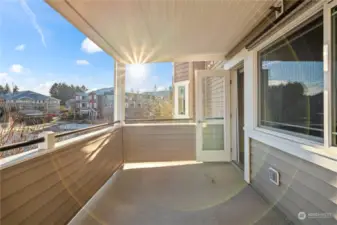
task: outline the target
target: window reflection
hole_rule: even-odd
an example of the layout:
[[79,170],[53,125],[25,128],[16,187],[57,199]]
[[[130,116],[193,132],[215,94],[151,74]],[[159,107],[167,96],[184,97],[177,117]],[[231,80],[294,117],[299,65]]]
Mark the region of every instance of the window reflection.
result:
[[292,32],[283,39],[272,45],[260,53],[260,125],[268,127],[297,133],[303,135],[307,135],[319,137],[323,137],[323,73],[323,58],[322,54],[323,44],[323,17],[320,15],[300,28]]
[[183,86],[179,86],[178,89],[178,109],[179,115],[185,115],[185,87]]

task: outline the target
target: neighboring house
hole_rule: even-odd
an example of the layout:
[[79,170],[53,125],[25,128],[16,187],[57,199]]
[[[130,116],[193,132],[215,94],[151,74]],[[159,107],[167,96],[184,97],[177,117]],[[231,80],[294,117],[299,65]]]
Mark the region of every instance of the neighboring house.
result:
[[73,99],[70,99],[65,102],[65,104],[66,108],[70,111],[75,111],[76,109],[76,101],[73,97]]
[[97,109],[99,114],[99,118],[110,120],[113,120],[114,108],[114,94],[111,90],[109,91],[103,93],[105,94],[100,94],[100,92],[98,92],[98,98],[97,96],[98,101],[97,105],[98,105]]
[[18,91],[20,92],[6,94],[1,96],[2,102],[8,107],[15,107],[22,113],[26,115],[31,115],[54,114],[58,114],[60,110],[60,100],[53,97],[47,96],[31,91]]
[[98,106],[98,100],[97,95],[95,91],[88,93],[89,103],[89,107],[96,110]]
[[88,93],[82,92],[77,92],[75,93],[76,109],[76,113],[79,113],[81,115],[89,115],[89,100]]
[[88,94],[89,98],[89,107],[91,110],[91,115],[92,113],[94,119],[105,119],[112,120],[113,116],[113,111],[114,103],[113,99],[114,99],[113,87],[108,87],[110,88],[104,88],[89,92]]

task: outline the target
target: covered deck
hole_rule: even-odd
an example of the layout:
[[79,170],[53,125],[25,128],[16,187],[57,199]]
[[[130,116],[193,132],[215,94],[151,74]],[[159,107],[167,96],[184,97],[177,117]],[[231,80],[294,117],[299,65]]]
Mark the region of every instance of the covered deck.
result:
[[73,219],[69,224],[73,225],[118,224],[122,225],[141,224],[160,224],[164,225],[179,224],[189,225],[207,224],[211,225],[225,224],[248,225],[246,224],[267,225],[277,224],[281,225],[290,224],[282,214],[258,195],[242,178],[242,172],[230,163],[202,163],[191,161],[183,161],[181,162],[151,163],[135,163],[125,164],[123,170],[112,176],[94,196]]

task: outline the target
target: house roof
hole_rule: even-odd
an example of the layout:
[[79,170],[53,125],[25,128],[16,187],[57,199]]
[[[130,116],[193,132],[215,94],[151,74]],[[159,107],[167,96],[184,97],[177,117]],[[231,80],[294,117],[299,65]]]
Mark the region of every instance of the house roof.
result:
[[103,95],[108,92],[113,93],[114,92],[114,88],[113,87],[110,87],[106,88],[98,89],[94,91],[96,94],[97,95]]
[[52,99],[60,101],[60,100],[53,97],[48,96],[38,93],[31,91],[20,91],[16,93],[11,93],[3,95],[0,96],[7,100],[17,100],[23,98],[29,98],[35,101],[39,101],[43,100]]

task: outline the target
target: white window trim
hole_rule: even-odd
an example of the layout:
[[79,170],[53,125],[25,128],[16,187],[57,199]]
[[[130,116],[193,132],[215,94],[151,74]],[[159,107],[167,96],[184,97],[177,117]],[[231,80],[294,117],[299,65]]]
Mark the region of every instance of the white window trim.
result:
[[[273,146],[271,142],[270,145],[276,148],[299,157],[304,155],[298,150],[301,149],[316,155],[314,156],[302,158],[314,163],[321,162],[314,157],[320,156],[333,161],[337,161],[337,147],[331,145],[331,140],[332,136],[331,132],[331,125],[332,121],[331,114],[331,101],[330,103],[331,95],[331,62],[329,68],[329,72],[324,72],[324,143],[314,141],[309,139],[298,137],[285,133],[275,131],[258,126],[259,113],[258,115],[259,105],[259,100],[258,92],[254,92],[254,101],[255,105],[254,112],[256,116],[254,116],[254,129],[250,131],[253,136],[258,137],[260,141],[266,143],[269,141],[265,138],[273,136],[278,138],[275,146]],[[255,70],[254,77],[254,90],[257,90],[258,86],[258,81],[259,71],[257,59],[258,59],[258,52],[264,48],[278,40],[282,36],[305,22],[319,12],[323,11],[324,25],[324,44],[330,43],[330,29],[327,34],[327,30],[331,27],[326,25],[328,20],[330,25],[331,17],[327,14],[327,10],[332,3],[328,4],[323,1],[321,1],[298,17],[297,19],[293,21],[287,26],[280,30],[266,41],[258,46],[254,51]],[[294,143],[290,152],[289,148],[288,141]],[[323,168],[327,165],[320,164]],[[337,168],[333,168],[337,173]],[[331,51],[330,46],[329,48],[329,54]],[[269,136],[265,136],[266,133]]]
[[[337,147],[331,145],[331,133],[324,135],[324,144],[320,142],[319,143],[308,139],[305,139],[259,127],[258,126],[258,95],[257,91],[258,85],[258,75],[257,52],[261,50],[278,39],[283,35],[293,29],[327,7],[327,1],[321,1],[302,14],[296,19],[292,21],[254,49],[250,51],[243,49],[235,56],[224,64],[223,69],[233,69],[242,60],[244,61],[245,83],[245,92],[249,97],[245,95],[245,169],[244,173],[245,181],[250,183],[250,156],[250,140],[251,138],[273,147],[279,150],[295,156],[332,171],[337,172],[336,164],[337,158]],[[325,128],[327,121],[330,128],[331,126],[331,117],[325,113],[324,124]],[[326,88],[324,94],[324,108],[327,105],[331,105],[327,97]],[[328,146],[325,143],[328,136],[330,140]],[[337,0],[335,0],[328,5],[336,4]],[[332,90],[327,90],[330,95]],[[326,13],[324,13],[324,18],[326,18]],[[326,29],[326,24],[324,24],[324,29]],[[325,80],[324,82],[330,82]]]
[[335,103],[332,102],[332,92],[334,91],[332,87],[333,86],[332,81],[332,48],[331,29],[332,31],[331,22],[331,12],[332,8],[337,7],[337,0],[334,0],[329,3],[324,5],[324,53],[323,51],[324,57],[324,115],[325,113],[324,122],[324,126],[325,128],[324,133],[325,147],[329,148],[333,148],[337,149],[337,147],[332,145],[332,137],[333,139],[332,130],[332,124],[333,110],[331,106]]
[[[174,83],[174,118],[177,119],[186,119],[190,118],[189,115],[189,85],[190,81],[188,80],[184,81]],[[179,87],[184,87],[185,89],[185,114],[183,115],[179,114],[179,110],[178,106],[179,102],[179,91],[178,93]]]

